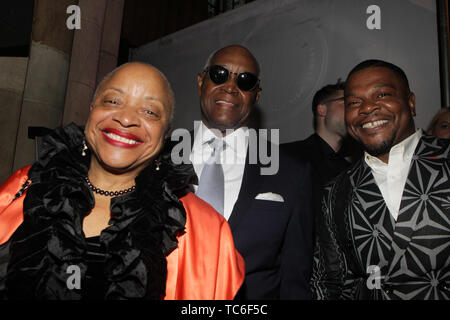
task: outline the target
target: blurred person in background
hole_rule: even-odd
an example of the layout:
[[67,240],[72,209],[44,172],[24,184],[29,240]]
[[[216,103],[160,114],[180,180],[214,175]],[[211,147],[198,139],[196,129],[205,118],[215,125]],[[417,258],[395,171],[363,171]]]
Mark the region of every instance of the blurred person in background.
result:
[[441,110],[437,112],[431,121],[427,129],[427,133],[432,135],[438,138],[449,139],[450,139],[450,108],[442,108]]

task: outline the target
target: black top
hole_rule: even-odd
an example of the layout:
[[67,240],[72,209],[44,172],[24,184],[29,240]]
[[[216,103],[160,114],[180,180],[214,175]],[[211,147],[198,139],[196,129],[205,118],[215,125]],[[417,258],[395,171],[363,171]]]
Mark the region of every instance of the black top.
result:
[[98,236],[86,238],[86,245],[85,259],[87,267],[85,281],[81,284],[82,298],[88,300],[100,300],[105,296],[106,284],[106,278],[104,270],[107,257],[106,249],[99,241],[100,237]]
[[327,142],[322,139],[318,134],[314,133],[311,136],[304,140],[283,144],[281,146],[286,152],[294,158],[310,161],[314,171],[313,178],[314,182],[318,182],[319,187],[335,177],[341,172],[347,168],[350,164],[341,154],[341,152],[336,153]]
[[311,163],[312,169],[312,187],[313,209],[316,215],[320,213],[321,207],[322,186],[337,176],[341,172],[350,166],[350,164],[340,153],[336,153],[329,144],[322,139],[318,134],[314,133],[311,136],[304,140],[283,144],[279,147],[293,158],[299,161],[307,161]]
[[[95,206],[94,196],[84,179],[88,172],[90,163],[90,152],[86,150],[86,156],[82,156],[84,133],[82,128],[72,124],[64,128],[58,128],[44,138],[39,153],[39,160],[28,170],[28,178],[31,182],[26,193],[18,196],[23,198],[23,221],[5,245],[0,247],[0,297],[7,299],[75,300],[84,299],[163,299],[165,292],[167,266],[166,257],[178,244],[177,235],[184,230],[186,217],[183,205],[179,200],[195,173],[191,165],[175,164],[171,161],[171,150],[163,149],[160,155],[160,170],[156,170],[154,164],[149,165],[135,177],[136,189],[132,192],[111,199],[111,224],[103,230],[100,238],[84,239],[81,221]],[[79,266],[81,290],[68,285],[70,266]]]

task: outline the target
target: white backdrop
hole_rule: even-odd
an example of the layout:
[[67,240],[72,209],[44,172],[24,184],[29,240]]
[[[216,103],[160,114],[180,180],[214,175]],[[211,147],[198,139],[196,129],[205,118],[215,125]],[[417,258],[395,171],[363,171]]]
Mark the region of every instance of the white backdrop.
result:
[[[242,44],[251,50],[261,64],[262,69],[261,82],[263,90],[258,106],[262,128],[280,128],[280,142],[287,142],[306,138],[313,131],[311,105],[313,94],[325,84],[335,83],[338,78],[345,79],[350,69],[362,60],[376,58],[389,61],[402,67],[409,78],[411,89],[416,95],[416,127],[426,127],[433,114],[440,109],[438,43],[435,0],[258,0],[249,4],[195,25],[131,51],[131,60],[149,62],[165,73],[172,85],[176,96],[175,128],[181,127],[191,129],[194,121],[200,118],[196,76],[202,69],[207,58],[212,51],[230,44]],[[372,14],[366,12],[367,8],[375,3],[380,9],[381,29],[369,30],[366,23]]]

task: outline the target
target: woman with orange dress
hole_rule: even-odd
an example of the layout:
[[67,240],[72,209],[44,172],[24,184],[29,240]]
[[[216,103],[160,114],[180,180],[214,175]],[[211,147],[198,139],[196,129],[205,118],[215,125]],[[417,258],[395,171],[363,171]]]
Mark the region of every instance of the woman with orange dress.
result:
[[158,69],[143,63],[128,63],[114,70],[99,85],[91,104],[89,118],[84,129],[74,124],[56,130],[44,137],[37,162],[14,173],[0,188],[0,299],[233,299],[244,279],[244,261],[235,248],[227,221],[211,207],[189,191],[189,185],[195,175],[191,164],[176,164],[171,161],[170,150],[164,149],[164,143],[173,117],[174,101],[173,93],[167,80]]

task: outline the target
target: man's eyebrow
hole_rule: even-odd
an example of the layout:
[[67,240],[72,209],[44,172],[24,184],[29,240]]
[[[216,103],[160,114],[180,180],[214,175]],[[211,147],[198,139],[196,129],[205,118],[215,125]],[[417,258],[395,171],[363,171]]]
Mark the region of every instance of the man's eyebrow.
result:
[[[381,88],[388,87],[393,89],[395,90],[399,89],[395,86],[390,84],[381,84],[374,86],[375,87],[368,89],[371,90],[377,90]],[[354,95],[350,93],[348,94],[344,94],[344,98],[351,97],[349,96],[354,96]]]
[[121,89],[116,87],[107,87],[103,90],[105,91],[109,89],[116,91],[117,91],[122,94],[125,92]]
[[161,99],[158,98],[151,95],[146,95],[148,96],[144,96],[144,99],[149,100],[157,101],[162,103]]
[[375,85],[374,89],[377,89],[385,87],[389,87],[396,90],[398,88],[390,84],[381,84],[376,86]]
[[325,104],[331,102],[337,101],[340,100],[344,100],[344,96],[340,97],[339,97],[331,99],[326,100],[321,103],[321,104]]

